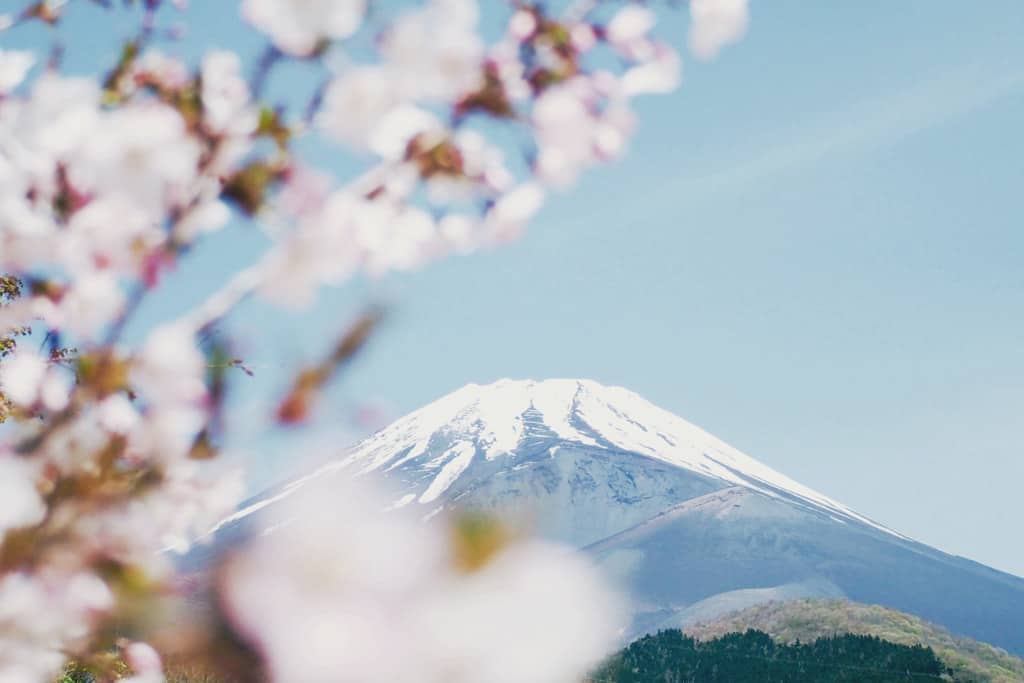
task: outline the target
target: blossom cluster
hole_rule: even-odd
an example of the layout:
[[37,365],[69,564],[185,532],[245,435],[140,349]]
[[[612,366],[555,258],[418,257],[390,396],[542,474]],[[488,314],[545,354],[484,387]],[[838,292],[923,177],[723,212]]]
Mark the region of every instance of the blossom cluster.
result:
[[[550,193],[570,188],[587,168],[623,155],[634,126],[633,97],[671,92],[680,82],[681,60],[670,44],[655,36],[657,14],[643,4],[625,3],[610,9],[582,1],[557,14],[542,4],[510,2],[499,35],[487,39],[477,0],[427,0],[387,10],[362,0],[241,0],[240,16],[268,42],[251,78],[237,52],[211,49],[193,64],[175,54],[176,44],[159,31],[164,2],[147,0],[140,29],[101,77],[70,76],[30,51],[0,50],[0,423],[0,680],[47,681],[67,660],[119,649],[140,682],[161,680],[159,655],[135,638],[155,629],[150,617],[175,584],[173,558],[233,510],[245,490],[240,472],[218,465],[227,372],[244,366],[209,330],[252,294],[292,307],[312,302],[320,288],[363,275],[411,269],[451,252],[464,252],[516,238]],[[310,530],[287,527],[258,541],[226,564],[219,583],[225,628],[247,643],[261,670],[275,680],[568,681],[597,656],[610,635],[592,624],[606,619],[610,605],[598,581],[577,557],[536,541],[511,544],[481,567],[460,568],[443,524],[374,516],[376,502],[351,492],[352,504]],[[156,326],[136,345],[125,343],[124,331],[170,270],[232,221],[252,221],[270,239],[264,255],[189,313]],[[690,47],[698,58],[711,57],[746,30],[746,0],[693,0]],[[300,422],[316,392],[372,332],[372,316],[345,335],[321,366],[302,371],[277,417],[284,423]],[[322,82],[301,101],[272,107],[263,88],[285,61],[307,69]],[[295,148],[301,139],[314,139],[362,161],[362,173],[343,181],[304,162]],[[0,34],[37,20],[60,27],[65,3],[42,1],[0,18]],[[403,633],[400,655],[383,657],[393,668],[367,669],[379,638]],[[320,631],[298,644],[297,619],[313,619]],[[527,615],[561,627],[551,634],[526,621]],[[456,626],[451,639],[435,641],[443,623]],[[270,614],[260,595],[281,595]],[[565,648],[564,634],[576,634],[577,647]],[[395,563],[398,545],[412,559]]]
[[[267,662],[273,680],[301,683],[372,683],[398,680],[431,683],[557,683],[577,680],[611,647],[622,624],[619,601],[595,569],[566,548],[540,541],[510,537],[499,525],[480,518],[418,520],[405,509],[386,511],[386,498],[366,482],[335,479],[328,485],[314,482],[282,502],[269,522],[275,530],[227,561],[222,574],[227,618]],[[302,628],[296,628],[295,615],[301,615]]]

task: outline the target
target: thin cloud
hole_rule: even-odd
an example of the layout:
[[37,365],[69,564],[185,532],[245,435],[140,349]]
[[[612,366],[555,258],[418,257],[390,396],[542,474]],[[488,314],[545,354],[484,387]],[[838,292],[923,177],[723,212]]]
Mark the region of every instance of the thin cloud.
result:
[[976,65],[946,72],[899,92],[870,100],[809,125],[806,134],[772,146],[742,162],[702,176],[675,179],[672,184],[676,191],[681,189],[687,200],[700,200],[726,192],[732,192],[767,178],[811,167],[832,156],[875,149],[893,144],[905,138],[984,108],[1024,87],[1024,70],[995,71]]

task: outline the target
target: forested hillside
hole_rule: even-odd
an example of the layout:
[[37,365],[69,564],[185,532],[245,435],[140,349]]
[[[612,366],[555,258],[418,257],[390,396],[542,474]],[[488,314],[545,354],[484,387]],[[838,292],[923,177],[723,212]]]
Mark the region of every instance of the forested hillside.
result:
[[710,623],[686,627],[686,633],[704,641],[730,633],[754,629],[765,632],[782,643],[809,642],[821,637],[845,633],[876,636],[890,642],[906,645],[922,645],[931,647],[942,662],[961,680],[983,683],[1011,683],[1024,681],[1024,661],[992,645],[952,634],[945,629],[908,614],[877,605],[868,605],[842,600],[795,600],[767,603],[727,615]]
[[639,639],[612,658],[590,677],[593,683],[827,683],[837,682],[876,683],[955,680],[930,648],[895,644],[872,636],[848,635],[820,638],[811,643],[781,644],[765,633],[753,630],[729,634],[707,641],[700,641],[677,630],[668,630]]

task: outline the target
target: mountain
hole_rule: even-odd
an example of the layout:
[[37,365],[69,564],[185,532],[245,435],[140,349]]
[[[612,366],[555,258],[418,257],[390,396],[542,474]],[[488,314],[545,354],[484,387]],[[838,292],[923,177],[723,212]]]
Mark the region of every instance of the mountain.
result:
[[818,638],[846,634],[873,636],[893,643],[910,646],[919,645],[930,647],[957,678],[982,683],[1011,683],[1024,681],[1024,661],[988,644],[950,634],[947,630],[908,614],[877,605],[867,605],[841,600],[795,600],[783,602],[770,602],[728,614],[708,623],[699,623],[685,628],[686,633],[700,640],[708,640],[751,629],[767,633],[780,643],[811,642]]
[[776,599],[839,597],[891,606],[1018,653],[1024,653],[1024,580],[930,548],[880,524],[758,462],[697,427],[624,389],[584,380],[501,381],[488,385],[469,385],[402,418],[310,474],[260,495],[219,526],[218,537],[228,539],[254,524],[275,501],[300,493],[306,484],[339,474],[374,474],[384,477],[395,492],[394,507],[414,506],[426,518],[448,508],[474,508],[528,521],[543,535],[585,548],[632,596],[635,617],[627,635],[685,625],[743,607]]

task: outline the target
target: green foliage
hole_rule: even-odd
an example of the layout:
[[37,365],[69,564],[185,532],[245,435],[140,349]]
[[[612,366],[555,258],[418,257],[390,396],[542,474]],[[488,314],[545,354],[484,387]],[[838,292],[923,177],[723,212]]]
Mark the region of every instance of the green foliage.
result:
[[894,644],[876,637],[850,634],[820,638],[811,643],[780,644],[764,632],[753,630],[727,634],[712,640],[700,641],[676,629],[641,638],[616,655],[590,677],[592,681],[602,683],[760,683],[768,682],[803,683],[881,683],[953,680],[930,648]]
[[868,605],[842,600],[797,600],[767,603],[727,615],[711,623],[686,628],[688,634],[703,640],[715,638],[731,632],[755,629],[768,633],[777,641],[782,643],[809,642],[820,637],[846,633],[875,636],[890,642],[905,645],[921,645],[930,647],[958,681],[970,681],[974,683],[1019,683],[1024,680],[1024,661],[988,644],[952,635],[946,630],[908,614],[877,605]]
[[95,683],[95,676],[87,670],[74,664],[70,664],[58,680],[58,683]]

